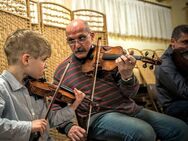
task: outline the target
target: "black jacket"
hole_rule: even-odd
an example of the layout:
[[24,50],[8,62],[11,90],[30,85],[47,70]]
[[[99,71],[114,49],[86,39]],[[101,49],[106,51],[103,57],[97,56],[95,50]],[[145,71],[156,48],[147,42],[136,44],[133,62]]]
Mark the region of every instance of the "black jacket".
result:
[[158,95],[157,96],[160,103],[163,107],[166,107],[171,103],[178,100],[188,100],[188,74],[184,74],[180,73],[178,69],[175,65],[172,59],[172,53],[173,51],[170,45],[167,50],[164,53],[161,58],[162,59],[162,63],[160,66],[156,66],[155,72],[156,78],[156,86],[158,93]]

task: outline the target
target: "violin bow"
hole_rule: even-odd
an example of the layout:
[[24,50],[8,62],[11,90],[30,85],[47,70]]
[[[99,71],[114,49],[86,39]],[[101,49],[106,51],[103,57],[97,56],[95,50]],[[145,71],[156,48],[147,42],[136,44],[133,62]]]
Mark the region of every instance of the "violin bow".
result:
[[[54,94],[49,106],[47,110],[47,112],[45,116],[45,120],[47,120],[48,116],[54,102],[60,88],[62,82],[69,67],[71,63],[72,62],[68,62],[68,63],[61,78],[57,87]],[[31,134],[29,141],[38,141],[41,136],[40,132],[35,132]]]
[[91,100],[89,107],[89,111],[87,125],[87,130],[86,130],[88,134],[90,121],[91,118],[92,106],[95,90],[96,81],[97,77],[97,73],[99,64],[100,50],[101,48],[99,46],[99,42],[101,39],[101,37],[98,37],[97,41],[96,52],[96,56],[95,60],[96,64],[95,67],[94,76],[92,90],[91,96],[90,100]]
[[45,119],[47,119],[50,111],[54,102],[60,88],[62,82],[69,67],[71,63],[71,61],[69,62],[68,63],[63,73],[63,75],[62,75],[57,87],[55,91],[52,99],[49,105],[47,112],[45,116]]

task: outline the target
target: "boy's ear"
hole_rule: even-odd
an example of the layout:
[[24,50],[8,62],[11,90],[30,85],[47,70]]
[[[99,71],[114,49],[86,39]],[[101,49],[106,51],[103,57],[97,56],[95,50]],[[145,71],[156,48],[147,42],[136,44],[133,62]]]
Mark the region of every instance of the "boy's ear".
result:
[[26,53],[25,53],[21,56],[21,60],[24,65],[27,65],[29,62],[30,55]]

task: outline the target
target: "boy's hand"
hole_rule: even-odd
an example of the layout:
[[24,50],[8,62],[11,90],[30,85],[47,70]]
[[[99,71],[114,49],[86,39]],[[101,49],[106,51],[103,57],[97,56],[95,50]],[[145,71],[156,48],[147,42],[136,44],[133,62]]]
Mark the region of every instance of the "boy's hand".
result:
[[74,100],[80,103],[81,103],[85,96],[85,93],[81,92],[83,91],[77,90],[75,87],[74,90],[76,100]]
[[31,130],[32,134],[34,132],[40,132],[41,136],[43,134],[47,127],[47,121],[44,119],[40,119],[32,121],[32,132]]
[[75,88],[74,87],[75,100],[73,104],[69,106],[74,110],[76,110],[76,109],[80,103],[81,103],[85,96],[85,93],[84,93],[80,91]]

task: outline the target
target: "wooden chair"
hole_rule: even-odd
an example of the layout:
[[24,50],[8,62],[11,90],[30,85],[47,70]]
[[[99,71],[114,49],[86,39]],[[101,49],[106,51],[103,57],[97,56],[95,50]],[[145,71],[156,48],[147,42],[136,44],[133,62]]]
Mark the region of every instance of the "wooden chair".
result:
[[154,51],[156,56],[159,58],[162,56],[165,50],[163,49],[157,49]]
[[[138,67],[143,78],[146,85],[149,98],[152,105],[152,107],[148,107],[158,112],[162,112],[161,111],[158,104],[156,97],[157,93],[157,91],[155,87],[156,80],[154,72],[155,66],[151,67],[151,65],[150,64],[146,64],[150,67],[143,68],[144,63],[143,62],[139,64],[138,63]],[[148,57],[155,59],[159,58],[156,55],[154,50],[148,49],[144,49],[146,50],[142,50],[142,53]]]
[[[133,98],[138,105],[142,105],[147,108],[151,109],[152,105],[151,103],[152,103],[149,98],[147,88],[147,83],[146,83],[144,78],[143,75],[140,70],[143,69],[141,70],[145,70],[145,68],[143,68],[143,64],[144,64],[141,60],[137,60],[135,68],[133,70],[134,74],[138,80],[140,85],[139,92],[138,90],[138,94],[137,96]],[[144,56],[143,55],[143,54],[141,50],[134,48],[129,48],[128,51],[134,51],[134,55]]]

